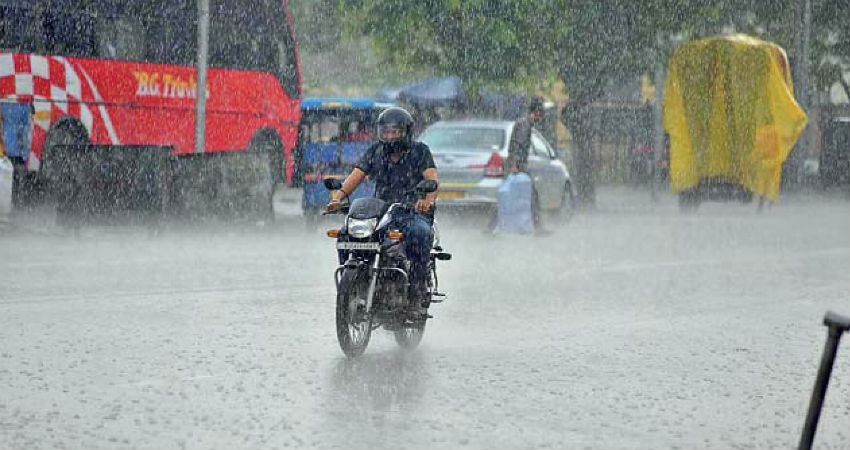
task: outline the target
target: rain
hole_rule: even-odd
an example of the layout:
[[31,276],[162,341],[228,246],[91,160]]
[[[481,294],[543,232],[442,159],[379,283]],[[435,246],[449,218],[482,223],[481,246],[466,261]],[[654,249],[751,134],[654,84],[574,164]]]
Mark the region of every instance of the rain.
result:
[[[729,449],[821,448],[847,448],[850,363],[840,329],[823,325],[827,312],[850,317],[850,21],[847,1],[781,0],[767,2],[567,1],[221,0],[176,1],[0,0],[0,359],[0,449],[438,448]],[[433,242],[423,293],[417,292],[415,230],[394,220],[432,204],[438,239]],[[387,138],[381,116],[395,106],[410,111],[397,142]],[[834,343],[838,344],[824,397],[815,386]],[[434,170],[439,187],[433,193],[424,182]]]

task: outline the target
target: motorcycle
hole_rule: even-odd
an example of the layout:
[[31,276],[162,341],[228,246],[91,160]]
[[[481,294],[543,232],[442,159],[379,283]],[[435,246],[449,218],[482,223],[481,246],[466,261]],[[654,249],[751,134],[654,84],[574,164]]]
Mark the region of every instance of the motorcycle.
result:
[[[328,211],[322,214],[346,214],[342,228],[329,230],[327,236],[337,238],[336,249],[345,253],[345,261],[335,270],[336,298],[336,331],[339,344],[346,357],[356,357],[362,355],[368,345],[372,331],[382,327],[394,333],[395,341],[404,349],[414,349],[421,341],[429,314],[412,318],[409,313],[410,262],[405,254],[403,246],[404,234],[388,227],[395,214],[408,213],[414,210],[415,200],[423,198],[428,193],[436,191],[438,184],[432,180],[423,180],[411,191],[407,193],[406,198],[414,198],[412,202],[387,203],[377,198],[359,198],[344,204],[337,211]],[[422,305],[427,309],[433,303],[444,302],[446,295],[438,292],[436,261],[451,260],[451,254],[444,252],[439,243],[439,232],[433,223],[434,239],[430,254],[425,298]],[[339,179],[327,178],[323,183],[328,190],[338,190],[343,185]]]

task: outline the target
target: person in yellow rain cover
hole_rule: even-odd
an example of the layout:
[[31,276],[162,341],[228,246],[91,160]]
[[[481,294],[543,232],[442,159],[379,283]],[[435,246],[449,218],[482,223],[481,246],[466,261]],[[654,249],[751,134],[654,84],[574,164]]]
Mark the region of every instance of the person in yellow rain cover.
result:
[[670,138],[670,179],[672,192],[680,194],[680,205],[684,194],[694,191],[708,179],[739,186],[765,200],[775,201],[779,195],[782,165],[806,124],[807,117],[794,99],[789,65],[785,51],[778,45],[741,34],[693,41],[679,46],[674,52],[669,62],[664,95],[663,114],[664,127]]

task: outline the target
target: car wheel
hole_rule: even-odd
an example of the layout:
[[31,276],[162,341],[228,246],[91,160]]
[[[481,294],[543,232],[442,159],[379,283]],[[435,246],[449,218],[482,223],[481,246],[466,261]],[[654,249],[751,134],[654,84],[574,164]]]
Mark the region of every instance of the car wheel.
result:
[[575,212],[575,204],[570,183],[566,183],[564,190],[562,193],[561,202],[559,207],[557,211],[558,217],[563,221],[569,221],[573,216]]
[[701,202],[701,198],[697,189],[692,189],[679,193],[678,198],[679,207],[681,212],[686,213],[692,213],[696,212]]

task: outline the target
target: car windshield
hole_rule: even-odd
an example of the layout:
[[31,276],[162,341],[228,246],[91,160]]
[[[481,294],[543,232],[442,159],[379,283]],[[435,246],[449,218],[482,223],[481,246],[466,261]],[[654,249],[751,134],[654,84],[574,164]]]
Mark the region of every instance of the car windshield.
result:
[[487,152],[491,152],[495,150],[499,150],[503,147],[505,139],[505,131],[502,129],[478,127],[436,127],[425,131],[421,137],[421,141],[428,145],[432,151],[451,150],[467,150]]

